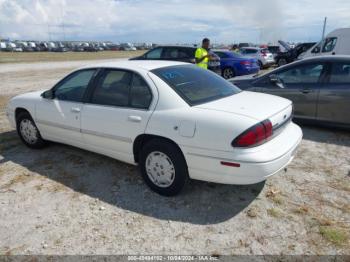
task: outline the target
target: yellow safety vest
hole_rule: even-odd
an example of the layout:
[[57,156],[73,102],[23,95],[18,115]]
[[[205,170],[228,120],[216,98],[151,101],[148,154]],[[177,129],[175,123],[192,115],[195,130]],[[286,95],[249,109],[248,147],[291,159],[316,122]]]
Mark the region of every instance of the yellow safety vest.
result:
[[[200,59],[204,56],[208,55],[208,51],[205,49],[201,47],[199,48],[197,48],[195,53],[195,57],[196,59]],[[196,65],[204,69],[208,69],[208,64],[209,60],[208,58],[204,58],[200,63],[196,63]]]

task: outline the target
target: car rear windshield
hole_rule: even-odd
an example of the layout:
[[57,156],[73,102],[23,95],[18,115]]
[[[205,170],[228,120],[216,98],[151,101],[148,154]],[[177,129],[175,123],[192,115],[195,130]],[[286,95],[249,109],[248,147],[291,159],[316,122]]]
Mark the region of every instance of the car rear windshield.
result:
[[173,66],[155,69],[151,71],[153,73],[164,81],[172,88],[191,106],[209,102],[239,93],[241,90],[232,84],[216,74],[208,70],[203,69],[193,65],[181,65],[177,66]]

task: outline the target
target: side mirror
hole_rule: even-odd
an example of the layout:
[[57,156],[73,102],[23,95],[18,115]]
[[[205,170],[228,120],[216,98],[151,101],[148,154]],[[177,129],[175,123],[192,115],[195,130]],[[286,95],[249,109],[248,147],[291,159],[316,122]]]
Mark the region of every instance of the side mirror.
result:
[[41,96],[46,99],[52,99],[54,98],[54,94],[52,89],[51,89],[49,90],[48,90],[42,93]]
[[319,53],[320,51],[320,47],[316,46],[318,47],[315,47],[312,51],[312,53]]
[[277,83],[281,82],[278,76],[274,74],[272,74],[269,76],[270,82],[275,83]]

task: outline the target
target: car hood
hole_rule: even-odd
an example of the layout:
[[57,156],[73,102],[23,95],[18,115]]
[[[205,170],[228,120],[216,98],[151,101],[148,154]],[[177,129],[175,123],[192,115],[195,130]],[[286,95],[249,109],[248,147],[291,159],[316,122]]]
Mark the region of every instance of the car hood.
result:
[[221,99],[211,102],[195,106],[198,108],[210,110],[220,111],[244,116],[260,121],[266,120],[284,110],[292,105],[291,101],[287,99],[271,95],[246,91],[241,91],[243,92]]
[[281,40],[279,40],[278,43],[282,45],[287,51],[290,51],[291,49],[289,45],[285,42]]

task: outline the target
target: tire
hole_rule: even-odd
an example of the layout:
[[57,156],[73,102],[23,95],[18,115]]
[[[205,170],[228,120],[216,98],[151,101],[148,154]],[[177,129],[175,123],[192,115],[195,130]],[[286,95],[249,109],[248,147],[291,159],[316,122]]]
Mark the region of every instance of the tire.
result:
[[36,149],[40,149],[46,146],[46,141],[42,139],[42,138],[38,129],[34,121],[28,112],[20,112],[16,120],[17,132],[20,138],[25,145],[31,148]]
[[146,144],[141,150],[139,157],[139,163],[142,176],[147,185],[154,191],[163,196],[174,196],[180,193],[188,181],[188,170],[186,162],[182,153],[178,147],[169,141],[162,139],[153,139]]
[[261,70],[265,68],[264,67],[261,61],[259,59],[258,63],[259,67]]
[[232,68],[228,67],[224,69],[222,73],[222,75],[225,79],[229,79],[232,78],[236,76],[235,72]]
[[286,59],[282,58],[280,59],[279,59],[277,63],[279,67],[287,64],[287,63]]

